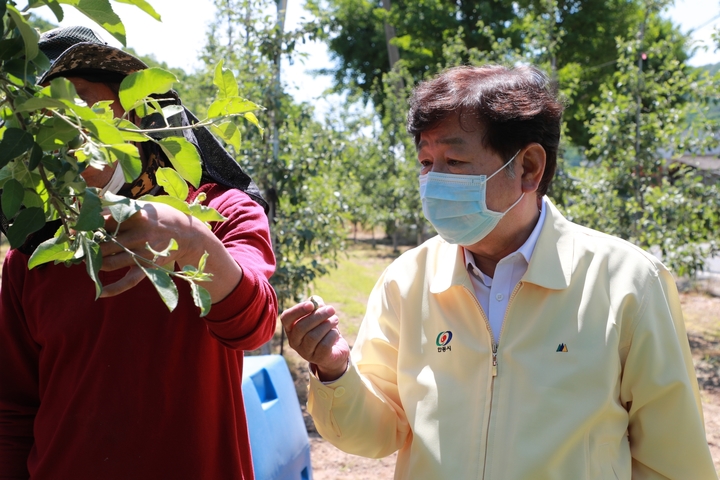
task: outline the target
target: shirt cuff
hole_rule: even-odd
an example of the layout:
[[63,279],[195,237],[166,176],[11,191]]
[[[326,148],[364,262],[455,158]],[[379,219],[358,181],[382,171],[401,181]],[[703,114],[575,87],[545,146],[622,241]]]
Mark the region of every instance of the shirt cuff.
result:
[[309,362],[309,370],[312,376],[314,376],[318,381],[324,385],[330,385],[338,381],[343,378],[347,372],[349,368],[350,364],[350,357],[348,357],[346,368],[342,375],[335,379],[330,381],[321,381],[317,373],[317,365]]

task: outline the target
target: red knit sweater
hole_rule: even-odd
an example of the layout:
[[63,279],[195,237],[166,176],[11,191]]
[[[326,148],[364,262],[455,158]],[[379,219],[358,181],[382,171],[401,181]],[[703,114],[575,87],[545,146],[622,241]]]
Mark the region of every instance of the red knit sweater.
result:
[[[208,317],[200,318],[186,283],[179,280],[180,302],[171,314],[147,279],[128,291],[113,298],[94,299],[94,289],[83,264],[70,267],[49,264],[27,271],[28,257],[16,251],[9,252],[3,267],[0,312],[0,478],[65,479],[79,480],[90,479],[253,479],[252,464],[241,387],[243,351],[257,348],[272,337],[277,316],[277,300],[268,280],[275,266],[264,210],[242,192],[215,185],[200,187],[209,196],[206,202],[229,219],[212,227],[242,268],[245,276],[232,294],[212,307]],[[101,281],[106,285],[122,277],[126,271],[101,272]]]

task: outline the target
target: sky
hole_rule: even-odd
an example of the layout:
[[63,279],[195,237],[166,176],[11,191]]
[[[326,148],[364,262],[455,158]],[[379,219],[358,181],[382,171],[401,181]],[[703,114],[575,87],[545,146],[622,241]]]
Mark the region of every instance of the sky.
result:
[[[113,7],[125,24],[127,32],[127,45],[143,56],[152,54],[159,60],[189,72],[200,66],[197,60],[198,54],[205,43],[206,30],[214,16],[213,0],[147,0],[162,17],[162,22],[158,22],[134,6],[112,2]],[[303,60],[296,60],[292,66],[285,60],[282,69],[282,78],[288,92],[298,101],[307,101],[315,104],[317,110],[326,111],[337,98],[323,94],[331,85],[331,78],[324,76],[313,76],[311,71],[331,65],[327,49],[322,42],[308,42],[299,46],[298,51],[309,55]],[[683,32],[693,31],[693,38],[701,47],[690,60],[690,64],[696,66],[720,62],[720,52],[714,52],[711,37],[715,27],[720,27],[720,0],[676,0],[674,5],[663,14],[679,24]],[[59,25],[64,26],[81,24],[100,30],[104,40],[119,48],[121,44],[73,8],[65,7],[65,19]],[[301,8],[305,0],[289,0],[286,15],[286,28],[291,29],[310,15]],[[56,23],[56,19],[47,6],[33,10],[39,15]]]

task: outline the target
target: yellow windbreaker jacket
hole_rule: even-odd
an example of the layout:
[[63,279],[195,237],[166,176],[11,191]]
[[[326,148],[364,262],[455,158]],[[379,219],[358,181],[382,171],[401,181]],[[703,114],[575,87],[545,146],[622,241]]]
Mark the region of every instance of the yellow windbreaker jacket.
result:
[[676,288],[672,276],[657,259],[624,241],[568,222],[551,203],[527,271],[510,298],[498,345],[494,345],[488,321],[477,300],[465,266],[461,248],[436,237],[401,256],[388,267],[373,289],[346,375],[327,386],[312,377],[307,405],[322,436],[344,451],[368,457],[382,457],[399,450],[395,479],[503,480],[666,479],[708,480],[717,478],[706,441],[699,394]]

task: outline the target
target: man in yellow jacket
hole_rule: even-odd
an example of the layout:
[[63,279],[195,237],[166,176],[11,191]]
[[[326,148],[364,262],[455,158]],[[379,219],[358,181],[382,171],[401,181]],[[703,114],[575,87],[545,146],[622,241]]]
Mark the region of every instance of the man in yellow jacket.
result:
[[575,480],[594,479],[717,479],[705,437],[701,405],[674,278],[657,259],[624,241],[574,224],[564,218],[545,195],[555,172],[562,108],[543,73],[532,67],[485,66],[452,68],[415,88],[408,116],[408,131],[415,137],[421,169],[419,181],[424,213],[439,235],[401,256],[387,268],[371,293],[366,314],[352,352],[338,330],[334,307],[307,301],[285,311],[281,318],[291,346],[312,364],[308,406],[320,434],[343,451],[378,458],[399,450],[395,479]]

